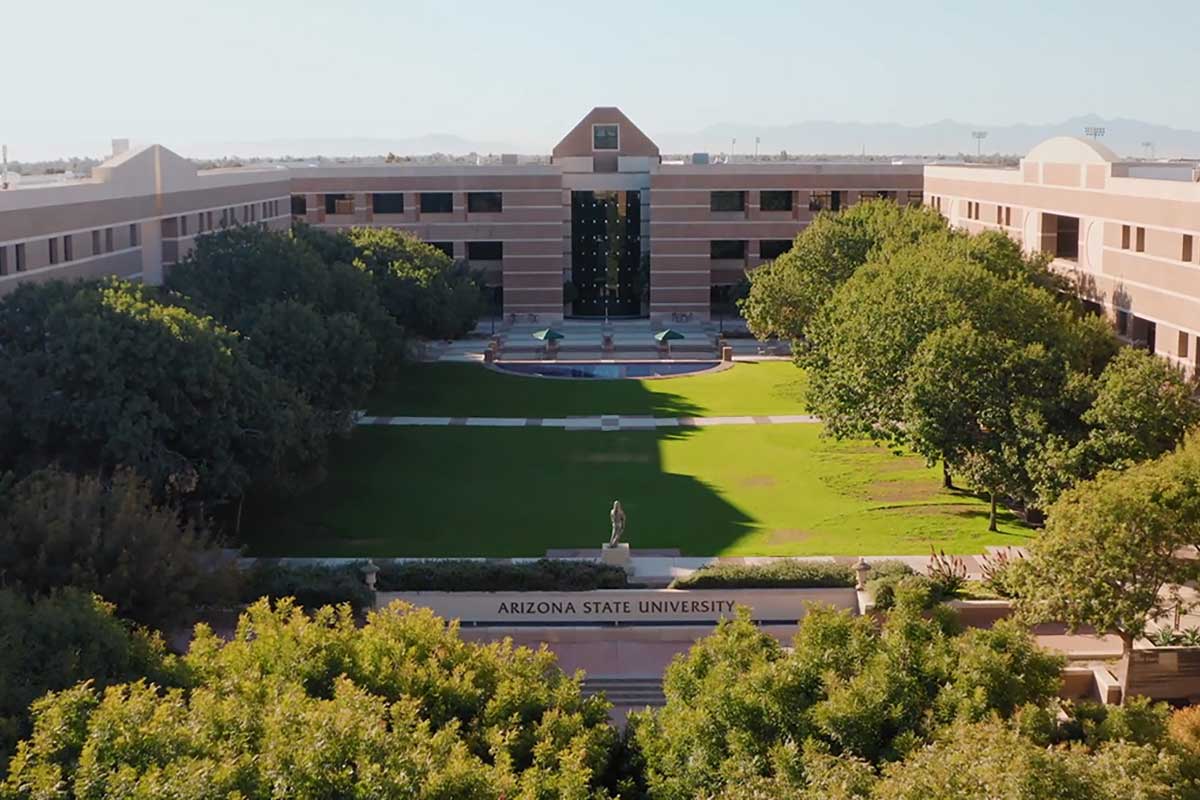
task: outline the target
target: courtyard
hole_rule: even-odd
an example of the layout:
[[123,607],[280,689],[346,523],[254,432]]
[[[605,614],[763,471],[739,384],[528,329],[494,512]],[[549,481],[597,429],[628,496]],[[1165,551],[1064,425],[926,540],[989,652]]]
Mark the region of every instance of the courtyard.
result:
[[[326,482],[299,497],[249,503],[242,533],[253,554],[275,556],[540,556],[549,548],[593,548],[608,537],[607,506],[619,498],[628,513],[627,539],[637,548],[678,548],[684,555],[798,555],[925,554],[932,547],[958,553],[978,552],[988,545],[1027,544],[1030,531],[1006,515],[996,533],[986,531],[987,503],[970,493],[942,489],[940,469],[928,469],[919,457],[896,454],[866,441],[839,442],[822,436],[820,424],[762,424],[610,431],[579,431],[538,427],[364,426],[335,445]],[[804,374],[789,362],[740,362],[726,371],[661,380],[551,380],[502,374],[470,364],[414,365],[374,396],[367,410],[371,415],[463,417],[562,417],[608,414],[684,417],[803,414]]]

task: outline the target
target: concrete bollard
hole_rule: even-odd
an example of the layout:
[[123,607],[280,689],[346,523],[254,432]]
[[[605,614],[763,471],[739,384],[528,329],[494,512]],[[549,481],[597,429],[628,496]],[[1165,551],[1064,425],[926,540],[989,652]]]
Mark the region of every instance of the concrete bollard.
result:
[[732,362],[733,358],[733,348],[727,344],[721,347],[721,360],[724,362]]

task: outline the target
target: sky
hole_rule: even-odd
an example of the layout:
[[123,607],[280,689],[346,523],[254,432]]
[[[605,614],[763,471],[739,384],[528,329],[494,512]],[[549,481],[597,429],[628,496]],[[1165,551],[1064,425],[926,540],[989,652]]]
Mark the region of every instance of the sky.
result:
[[627,0],[498,0],[478,2],[439,0],[7,0],[0,24],[0,138],[15,159],[107,153],[112,136],[162,144],[194,156],[219,143],[280,139],[405,138],[440,132],[509,145],[524,152],[545,152],[594,105],[618,105],[656,141],[724,122],[778,125],[818,120],[923,124],[948,118],[983,125],[1055,122],[1087,112],[1200,130],[1199,0],[956,0],[853,0],[736,2]]

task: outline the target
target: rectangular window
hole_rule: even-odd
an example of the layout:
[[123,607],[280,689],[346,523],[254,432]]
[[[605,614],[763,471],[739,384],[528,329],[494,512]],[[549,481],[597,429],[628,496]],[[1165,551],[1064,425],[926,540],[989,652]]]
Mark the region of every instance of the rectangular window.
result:
[[394,193],[376,193],[372,194],[372,209],[374,214],[400,214],[404,213],[404,193],[396,192]]
[[841,210],[843,204],[845,193],[843,190],[835,190],[830,193],[830,211],[837,212]]
[[1116,314],[1116,326],[1118,334],[1124,336],[1128,335],[1129,329],[1129,315],[1127,311],[1117,309]]
[[23,272],[26,267],[26,254],[25,250],[26,246],[24,243],[15,244],[14,261],[15,272]]
[[1189,334],[1181,330],[1178,334],[1178,356],[1181,358],[1187,358],[1189,353]]
[[48,262],[52,265],[58,263],[58,244],[57,239],[53,238],[48,240]]
[[100,236],[100,231],[97,229],[91,232],[91,251],[93,255],[101,253]]
[[791,191],[771,190],[769,191],[765,190],[760,192],[760,209],[763,211],[791,211],[793,208],[793,194]]
[[[248,204],[249,216],[249,221],[256,221],[258,217],[258,208],[257,204]],[[353,213],[352,200],[349,211],[346,213]]]
[[0,244],[0,275],[4,275],[8,273],[8,247]]
[[1003,207],[997,205],[996,210],[996,225],[1003,225],[1003,217],[1002,215]]
[[451,242],[429,242],[430,245],[442,251],[446,255],[451,258],[454,258],[453,243]]
[[425,192],[420,194],[420,209],[421,213],[451,213],[453,209],[453,197],[451,192]]
[[135,247],[139,246],[139,232],[138,225],[135,223],[129,225],[129,243],[130,247]]
[[500,213],[502,210],[502,192],[469,192],[467,198],[468,212],[473,213]]
[[302,194],[293,194],[290,199],[291,205],[291,214],[298,216],[304,216],[307,212],[307,196]]
[[831,197],[830,192],[812,192],[810,194],[808,207],[809,211],[816,212],[830,209],[831,203]]
[[760,240],[759,247],[759,253],[761,258],[765,260],[772,260],[789,251],[793,244],[793,240],[784,239],[780,240]]
[[746,240],[712,240],[710,243],[710,258],[715,260],[724,259],[733,259],[744,260],[746,255]]
[[1057,215],[1045,215],[1053,217],[1055,226],[1055,242],[1054,257],[1074,261],[1078,259],[1079,247],[1080,223],[1079,218]]
[[714,212],[741,212],[745,210],[745,192],[741,191],[714,191],[710,193],[710,210]]
[[1124,251],[1130,249],[1131,243],[1131,227],[1128,225],[1122,225],[1121,234],[1121,247]]
[[113,229],[110,227],[105,229],[105,252],[113,253],[114,247],[114,238]]
[[1193,236],[1189,234],[1183,235],[1181,259],[1185,262],[1191,262],[1193,258]]
[[353,201],[350,195],[344,193],[324,194],[325,214],[353,214]]
[[63,251],[64,261],[69,261],[73,260],[74,253],[73,252],[73,235],[69,234],[63,237]]
[[1145,227],[1138,227],[1136,231],[1136,252],[1145,252]]
[[472,261],[479,260],[501,260],[503,256],[503,243],[499,241],[478,241],[467,243],[467,259]]
[[184,237],[188,235],[188,216],[179,216],[179,236]]
[[593,125],[593,150],[619,150],[619,129],[618,125],[612,124],[605,124],[601,125]]
[[1004,225],[1007,227],[1011,227],[1011,207],[1005,205],[1004,216]]

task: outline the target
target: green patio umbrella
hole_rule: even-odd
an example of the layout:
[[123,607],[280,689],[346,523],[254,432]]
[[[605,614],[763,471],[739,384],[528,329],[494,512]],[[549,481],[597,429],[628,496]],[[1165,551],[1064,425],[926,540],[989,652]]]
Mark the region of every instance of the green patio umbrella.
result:
[[667,356],[670,356],[671,350],[670,342],[674,340],[681,340],[686,338],[683,334],[673,329],[668,328],[654,334],[654,338],[660,343],[665,343]]
[[532,333],[532,337],[539,340],[548,343],[566,338],[564,334],[552,328],[545,328]]

